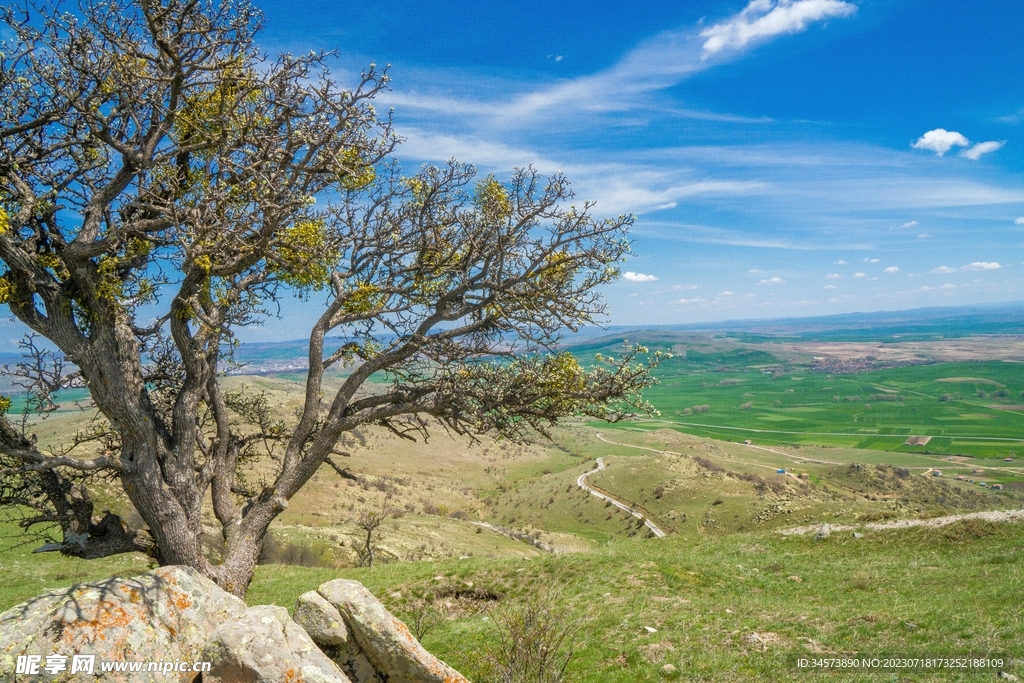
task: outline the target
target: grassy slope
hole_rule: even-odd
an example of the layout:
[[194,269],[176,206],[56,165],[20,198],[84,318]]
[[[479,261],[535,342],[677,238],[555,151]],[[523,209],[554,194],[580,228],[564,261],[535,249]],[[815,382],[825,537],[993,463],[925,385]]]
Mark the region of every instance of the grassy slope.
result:
[[[817,543],[809,537],[788,538],[768,533],[618,542],[591,553],[517,560],[474,560],[402,564],[342,572],[363,582],[404,618],[403,597],[438,580],[467,582],[497,592],[509,601],[546,583],[561,589],[557,605],[582,621],[578,654],[571,667],[579,682],[657,681],[663,664],[675,664],[689,680],[800,680],[809,674],[793,671],[790,659],[798,653],[949,654],[959,653],[1024,655],[1024,624],[1020,620],[1018,594],[1024,575],[1024,546],[1019,528],[1007,524],[961,523],[944,529],[870,533],[860,540],[844,533]],[[445,622],[425,638],[425,645],[471,677],[479,674],[479,652],[486,650],[494,634],[485,613]],[[249,595],[249,603],[273,602],[290,608],[300,593],[339,573],[322,570],[261,567]],[[956,680],[960,678],[913,673],[900,680]],[[752,632],[762,634],[768,645],[747,642]],[[880,680],[872,674],[854,680]]]

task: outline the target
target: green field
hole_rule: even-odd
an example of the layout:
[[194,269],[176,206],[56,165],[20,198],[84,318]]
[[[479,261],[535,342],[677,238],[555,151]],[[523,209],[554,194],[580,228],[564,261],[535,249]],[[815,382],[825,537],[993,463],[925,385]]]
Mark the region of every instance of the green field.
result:
[[[668,426],[696,435],[734,441],[750,439],[763,444],[813,444],[890,451],[997,458],[1024,456],[1024,364],[1000,361],[928,363],[845,374],[828,374],[811,370],[806,359],[784,359],[760,349],[737,348],[721,351],[680,350],[675,345],[653,344],[678,353],[654,371],[660,383],[644,395],[662,413],[656,420],[639,419],[629,424],[649,428]],[[925,445],[904,445],[911,436],[931,437]],[[576,350],[584,356],[595,350],[611,351],[595,344]]]

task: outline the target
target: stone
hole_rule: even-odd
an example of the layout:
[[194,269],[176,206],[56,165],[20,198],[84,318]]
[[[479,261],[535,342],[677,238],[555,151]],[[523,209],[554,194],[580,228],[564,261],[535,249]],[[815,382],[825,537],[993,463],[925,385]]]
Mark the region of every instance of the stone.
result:
[[93,655],[96,679],[105,682],[191,682],[196,675],[193,671],[169,672],[107,672],[100,675],[100,661],[135,662],[200,662],[204,643],[219,624],[246,611],[245,602],[223,590],[192,568],[169,565],[131,578],[113,578],[49,591],[0,614],[0,680],[13,680],[18,655],[41,655],[44,666],[48,655],[67,656],[65,672],[51,674],[45,673],[34,680],[78,680],[82,673],[70,674],[73,655]]
[[321,585],[316,591],[339,611],[356,643],[382,679],[390,683],[469,683],[465,677],[431,654],[413,637],[407,626],[389,612],[363,585],[356,581],[338,579]]
[[293,614],[294,621],[303,627],[306,632],[317,645],[347,645],[351,639],[342,617],[336,608],[315,591],[309,591],[299,597]]
[[297,602],[293,618],[307,633],[320,649],[336,663],[354,683],[384,683],[345,625],[344,619],[336,608],[315,591],[310,591],[300,596]]
[[822,540],[828,538],[831,534],[831,527],[827,524],[823,524],[816,533],[814,537],[815,540]]
[[212,633],[202,655],[203,660],[211,662],[211,670],[203,675],[203,683],[278,683],[285,681],[312,683],[352,683],[336,663],[320,650],[303,628],[290,618],[283,607],[268,605],[251,607],[240,615],[224,622]]

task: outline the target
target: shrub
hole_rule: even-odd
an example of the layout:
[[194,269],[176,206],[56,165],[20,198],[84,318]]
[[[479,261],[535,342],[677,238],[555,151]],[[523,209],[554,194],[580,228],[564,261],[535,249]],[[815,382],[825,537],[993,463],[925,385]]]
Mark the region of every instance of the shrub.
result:
[[566,669],[574,654],[574,641],[579,628],[579,621],[572,618],[567,609],[562,606],[561,594],[557,589],[541,586],[516,601],[501,602],[490,610],[491,621],[497,634],[492,649],[484,654],[484,665],[489,674],[486,679],[499,683],[562,683],[567,680]]

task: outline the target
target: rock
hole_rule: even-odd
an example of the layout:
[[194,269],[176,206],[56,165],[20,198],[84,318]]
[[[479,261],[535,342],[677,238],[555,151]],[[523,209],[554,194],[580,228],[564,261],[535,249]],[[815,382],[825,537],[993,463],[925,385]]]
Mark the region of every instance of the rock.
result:
[[384,683],[347,628],[339,611],[316,591],[310,591],[299,597],[294,613],[294,620],[303,627],[316,645],[337,664],[354,683]]
[[660,674],[663,678],[672,680],[679,678],[679,672],[678,668],[671,664],[664,664],[660,670]]
[[322,584],[316,591],[339,611],[356,642],[376,671],[389,683],[469,683],[466,678],[424,649],[402,622],[395,617],[359,582],[339,579]]
[[827,524],[823,524],[816,533],[814,537],[815,540],[821,540],[825,539],[829,537],[831,533],[831,527]]
[[347,645],[351,639],[342,617],[336,608],[315,591],[309,591],[298,598],[293,618],[295,622],[302,626],[306,632],[317,645]]
[[[223,590],[191,568],[168,566],[131,578],[113,578],[47,592],[0,614],[0,680],[13,680],[18,655],[41,655],[44,667],[48,655],[66,656],[66,669],[57,675],[66,678],[70,675],[74,655],[94,655],[94,672],[99,675],[99,661],[140,662],[163,661],[167,662],[200,661],[204,642],[219,624],[246,611],[243,601]],[[107,672],[98,677],[99,681],[143,683],[150,682],[191,681],[196,673],[190,672]],[[54,674],[44,674],[35,680],[55,680]],[[73,678],[82,677],[79,670]]]
[[352,683],[343,671],[325,654],[319,649],[304,629],[292,620],[284,608],[269,605],[251,607],[240,615],[221,624],[212,634],[202,654],[202,659],[211,662],[211,670],[203,675],[203,683],[278,683],[285,681],[312,683]]
[[853,532],[853,538],[858,539],[864,538],[864,534],[857,532]]

